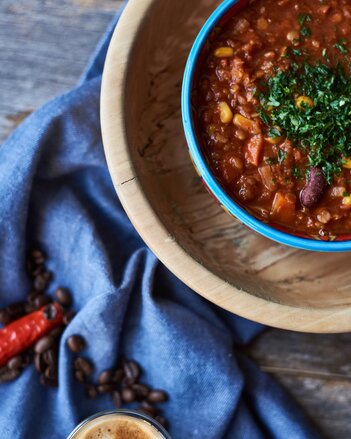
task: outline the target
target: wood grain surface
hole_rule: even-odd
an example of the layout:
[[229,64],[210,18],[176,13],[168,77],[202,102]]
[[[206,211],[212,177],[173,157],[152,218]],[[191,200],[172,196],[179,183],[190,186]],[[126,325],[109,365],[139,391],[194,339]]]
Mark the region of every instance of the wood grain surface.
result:
[[[121,2],[116,0],[15,0],[1,0],[0,8],[0,142],[4,139],[26,115],[51,98],[65,91],[76,83],[93,48]],[[272,374],[292,393],[319,427],[328,439],[349,439],[351,435],[350,409],[351,401],[351,334],[327,335],[304,334],[272,329],[269,329],[245,350],[263,369]]]

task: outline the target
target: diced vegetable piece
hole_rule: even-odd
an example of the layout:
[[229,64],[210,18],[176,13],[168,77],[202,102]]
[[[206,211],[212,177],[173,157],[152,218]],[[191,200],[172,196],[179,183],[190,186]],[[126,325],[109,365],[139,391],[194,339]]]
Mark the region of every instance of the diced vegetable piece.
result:
[[271,211],[271,217],[275,220],[283,223],[292,222],[294,219],[295,214],[296,196],[291,193],[287,193],[277,192],[274,198]]
[[307,96],[302,95],[302,96],[297,97],[295,101],[296,107],[301,110],[302,110],[307,106],[312,107],[310,108],[314,107],[314,103],[312,99]]
[[248,141],[246,145],[245,153],[245,157],[248,163],[250,163],[256,166],[258,166],[261,153],[263,146],[263,137],[260,133],[256,135],[252,136]]
[[238,113],[234,115],[233,121],[234,125],[235,125],[242,129],[251,133],[252,134],[257,134],[261,133],[261,128],[260,130],[259,122],[247,118]]
[[222,123],[227,123],[231,122],[233,118],[233,114],[231,109],[229,105],[226,102],[222,101],[224,102],[220,102],[218,106],[220,114],[220,118]]
[[343,197],[345,192],[346,192],[346,188],[343,186],[333,186],[330,192],[330,196],[334,198],[341,197]]
[[344,196],[342,199],[342,203],[341,208],[344,209],[351,209],[351,196]]
[[277,183],[275,182],[271,167],[270,165],[266,165],[259,167],[258,171],[261,177],[262,181],[264,185],[268,190],[272,192],[276,190],[277,188]]
[[215,48],[214,54],[216,57],[221,58],[231,57],[234,55],[234,51],[233,48],[229,47],[220,47],[216,49]]
[[351,157],[347,157],[349,158],[345,158],[345,160],[343,164],[343,167],[347,169],[351,169]]

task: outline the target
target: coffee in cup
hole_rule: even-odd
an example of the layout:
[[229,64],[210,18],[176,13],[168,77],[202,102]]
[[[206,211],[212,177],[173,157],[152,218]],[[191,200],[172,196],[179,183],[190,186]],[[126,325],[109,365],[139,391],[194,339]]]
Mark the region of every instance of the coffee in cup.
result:
[[68,439],[171,439],[167,432],[155,421],[151,418],[141,413],[127,410],[116,410],[118,411],[101,413],[93,416],[82,423],[72,432]]

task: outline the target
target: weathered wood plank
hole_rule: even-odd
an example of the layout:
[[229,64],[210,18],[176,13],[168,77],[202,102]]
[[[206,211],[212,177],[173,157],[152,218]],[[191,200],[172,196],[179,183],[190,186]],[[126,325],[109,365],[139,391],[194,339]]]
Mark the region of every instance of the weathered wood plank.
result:
[[274,375],[296,398],[315,422],[330,439],[346,439],[351,437],[351,423],[349,413],[351,402],[351,357],[350,352],[351,334],[326,335],[304,334],[270,329],[260,336],[246,351],[266,371]]
[[1,0],[0,6],[0,143],[4,140],[24,114],[37,108],[48,100],[72,87],[77,81],[93,49],[118,8],[122,2],[118,0],[65,0],[59,1],[19,0],[15,2],[11,0]]

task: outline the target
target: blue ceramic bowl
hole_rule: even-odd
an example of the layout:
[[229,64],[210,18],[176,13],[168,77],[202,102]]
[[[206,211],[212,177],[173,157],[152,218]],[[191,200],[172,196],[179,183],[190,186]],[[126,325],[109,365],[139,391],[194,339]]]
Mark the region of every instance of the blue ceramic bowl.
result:
[[274,241],[300,249],[324,252],[340,252],[351,251],[351,234],[329,237],[326,241],[318,236],[298,235],[275,225],[262,222],[254,217],[231,198],[227,193],[211,170],[207,159],[203,153],[197,137],[193,119],[192,97],[193,83],[202,60],[206,54],[206,44],[211,38],[230,17],[246,5],[247,1],[243,0],[224,0],[211,15],[202,28],[197,37],[190,52],[185,69],[182,88],[182,116],[185,133],[191,157],[197,171],[202,178],[207,188],[227,211],[253,230]]

